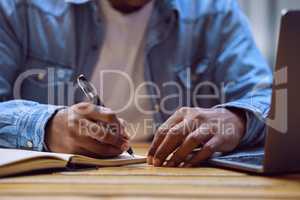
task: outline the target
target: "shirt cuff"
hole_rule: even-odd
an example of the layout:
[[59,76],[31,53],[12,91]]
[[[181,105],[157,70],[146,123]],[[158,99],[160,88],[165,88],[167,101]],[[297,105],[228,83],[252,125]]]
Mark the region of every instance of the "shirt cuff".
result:
[[45,129],[48,121],[54,116],[56,112],[64,107],[60,106],[48,105],[40,104],[29,110],[24,111],[20,113],[19,118],[17,124],[18,135],[18,139],[17,144],[18,148],[22,149],[38,151],[43,151],[44,145],[44,141]]
[[255,107],[246,103],[240,102],[236,101],[238,102],[231,102],[214,106],[214,108],[232,108],[241,109],[245,111],[246,117],[246,132],[240,143],[239,147],[247,147],[254,146],[264,141],[265,135],[265,119],[266,113]]

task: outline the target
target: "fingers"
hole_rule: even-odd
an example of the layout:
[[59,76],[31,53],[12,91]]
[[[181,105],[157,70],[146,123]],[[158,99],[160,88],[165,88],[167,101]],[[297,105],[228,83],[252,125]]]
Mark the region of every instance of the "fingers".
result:
[[[164,165],[170,154],[174,153],[166,164],[169,167],[182,166],[182,164],[187,167],[196,166],[202,161],[206,160],[218,151],[224,152],[229,151],[236,147],[239,141],[241,133],[244,129],[238,127],[243,127],[243,125],[240,121],[239,118],[227,112],[221,112],[216,109],[186,108],[184,108],[177,112],[157,131],[154,140],[150,148],[148,156],[148,163],[157,166]],[[188,131],[186,132],[181,129],[185,120],[195,122],[197,130]],[[196,152],[192,151],[200,147],[202,148]],[[237,134],[235,129],[238,129]]]
[[93,112],[92,112],[85,116],[88,118],[95,121],[102,121],[108,123],[115,123],[120,124],[120,123],[116,115],[111,109],[103,107],[97,106],[96,106]]
[[215,136],[204,145],[202,149],[189,160],[185,162],[184,166],[182,167],[191,167],[199,165],[202,161],[204,161],[208,159],[216,152],[217,152],[218,147],[222,145],[223,142],[221,138],[216,136]]
[[166,135],[165,137],[156,150],[153,159],[153,165],[156,166],[161,166],[165,160],[181,143],[184,139],[184,134],[182,134],[184,130],[184,125],[182,121],[181,123],[170,129],[170,130]]
[[84,102],[75,105],[71,107],[74,112],[89,119],[93,121],[100,121],[108,123],[119,123],[119,122],[116,115],[111,109],[99,106],[94,105],[94,104]]
[[128,126],[127,122],[123,119],[122,118],[118,118],[119,121],[121,125],[121,134],[125,139],[129,140],[130,139],[130,135],[127,133],[126,128]]
[[78,154],[83,155],[90,157],[97,158],[108,158],[117,156],[121,154],[122,154],[123,150],[121,150],[121,149],[108,144],[104,144],[97,141],[91,138],[86,137],[81,140],[81,144],[79,149],[78,150]]
[[167,133],[167,132],[166,128],[165,130],[161,130],[156,133],[153,141],[151,145],[149,150],[147,159],[147,163],[151,165],[152,163],[153,165],[153,158],[155,154],[156,150],[160,145],[164,139]]
[[78,128],[79,132],[79,136],[86,136],[90,137],[99,142],[111,145],[118,148],[122,149],[123,151],[127,150],[129,146],[128,141],[128,139],[114,132],[108,127],[102,126],[96,123],[86,119],[81,119],[79,122],[79,126]]
[[91,137],[103,143],[110,144],[114,146],[119,147],[123,145],[122,149],[127,148],[126,140],[128,144],[129,138],[125,131],[123,124],[125,124],[123,120],[122,123],[111,109],[94,105],[90,103],[83,102],[75,105],[71,107],[74,112],[79,116],[77,121],[79,121],[80,131],[85,133]]
[[160,126],[155,134],[155,136],[148,152],[148,156],[147,160],[148,164],[153,164],[153,158],[156,152],[156,151],[163,141],[165,137],[169,130],[170,129],[178,123],[182,121],[182,117],[180,114],[176,114],[176,113],[170,117],[165,123]]
[[182,143],[188,134],[194,130],[198,121],[196,120],[184,120],[172,128],[171,128],[162,142],[155,152],[153,160],[153,165],[158,167],[159,166],[163,165],[166,160],[170,154],[172,154]]
[[182,144],[176,151],[167,163],[166,166],[169,167],[175,167],[180,166],[181,163],[185,161],[192,152],[192,151],[200,146],[202,146],[213,136],[210,132],[204,131],[201,128],[201,127],[197,129],[189,135],[187,137]]

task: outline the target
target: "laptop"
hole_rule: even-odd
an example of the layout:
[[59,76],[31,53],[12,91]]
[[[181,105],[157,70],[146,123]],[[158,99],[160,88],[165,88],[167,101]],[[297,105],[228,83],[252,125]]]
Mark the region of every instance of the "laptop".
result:
[[283,11],[281,19],[281,28],[279,37],[274,79],[271,109],[268,119],[266,121],[266,137],[264,147],[260,147],[236,151],[232,153],[212,158],[209,163],[213,165],[245,171],[264,174],[300,172],[300,84],[300,11]]

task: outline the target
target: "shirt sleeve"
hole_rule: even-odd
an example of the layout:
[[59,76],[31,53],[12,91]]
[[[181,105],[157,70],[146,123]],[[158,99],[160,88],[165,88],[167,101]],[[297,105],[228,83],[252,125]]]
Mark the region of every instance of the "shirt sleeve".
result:
[[217,33],[220,48],[217,50],[216,57],[216,61],[215,80],[218,85],[223,85],[223,89],[225,98],[221,104],[215,107],[231,107],[245,110],[247,121],[246,133],[241,142],[241,146],[251,146],[263,141],[265,131],[265,120],[268,114],[270,108],[272,88],[272,72],[256,45],[252,36],[247,19],[243,14],[240,9],[237,2],[232,0],[230,3],[226,12],[220,14],[219,18],[214,25]]
[[[43,148],[43,142],[46,123],[60,107],[48,105],[44,105],[34,102],[17,100],[13,100],[13,85],[20,69],[23,65],[24,61],[23,45],[19,39],[19,35],[25,30],[22,27],[22,21],[13,10],[8,1],[0,3],[0,147],[5,148],[21,148],[41,151]],[[19,30],[15,30],[16,26]]]
[[63,108],[59,106],[41,104],[34,102],[30,101],[18,100],[13,100],[0,103],[0,109],[2,113],[0,117],[0,146],[3,148],[13,148],[33,150],[38,151],[42,151],[43,149],[45,131],[47,123],[51,117],[55,114],[57,110]]

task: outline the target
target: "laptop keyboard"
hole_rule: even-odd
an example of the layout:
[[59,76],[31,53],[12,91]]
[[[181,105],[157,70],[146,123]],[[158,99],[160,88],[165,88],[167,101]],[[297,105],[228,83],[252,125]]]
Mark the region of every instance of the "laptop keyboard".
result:
[[248,164],[253,165],[259,166],[263,165],[264,155],[253,155],[249,156],[245,156],[231,157],[226,157],[218,158],[223,160],[235,162]]

